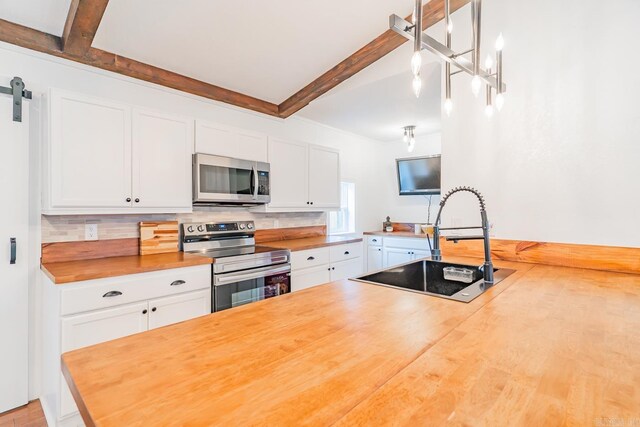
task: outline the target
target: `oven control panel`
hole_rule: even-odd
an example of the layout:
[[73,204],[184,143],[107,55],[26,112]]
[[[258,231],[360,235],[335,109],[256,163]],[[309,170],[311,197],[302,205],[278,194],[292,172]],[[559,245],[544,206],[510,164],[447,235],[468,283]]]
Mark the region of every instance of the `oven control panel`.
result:
[[245,232],[253,234],[255,230],[255,225],[253,221],[243,221],[239,222],[230,222],[208,223],[185,223],[181,225],[184,236],[193,236],[230,233],[237,232]]

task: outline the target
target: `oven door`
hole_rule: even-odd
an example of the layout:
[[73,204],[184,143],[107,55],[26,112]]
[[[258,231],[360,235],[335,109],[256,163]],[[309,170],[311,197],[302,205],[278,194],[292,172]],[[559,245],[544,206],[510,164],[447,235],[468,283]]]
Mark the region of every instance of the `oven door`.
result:
[[280,264],[280,265],[242,271],[223,274],[214,274],[214,285],[212,307],[212,311],[216,312],[257,301],[274,297],[290,292],[290,275],[291,269],[290,264]]
[[194,200],[195,204],[262,204],[270,202],[270,170],[268,163],[264,163],[204,154],[194,154],[193,179]]

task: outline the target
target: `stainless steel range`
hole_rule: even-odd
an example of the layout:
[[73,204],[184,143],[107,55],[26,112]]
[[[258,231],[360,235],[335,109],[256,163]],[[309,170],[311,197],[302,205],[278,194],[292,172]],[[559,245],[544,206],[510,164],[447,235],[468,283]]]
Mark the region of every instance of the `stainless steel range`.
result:
[[213,276],[212,311],[219,311],[284,294],[290,292],[290,251],[286,250],[255,245],[255,226],[252,220],[238,222],[210,223],[186,223],[181,225],[181,247],[184,252],[210,257],[214,260],[212,267]]

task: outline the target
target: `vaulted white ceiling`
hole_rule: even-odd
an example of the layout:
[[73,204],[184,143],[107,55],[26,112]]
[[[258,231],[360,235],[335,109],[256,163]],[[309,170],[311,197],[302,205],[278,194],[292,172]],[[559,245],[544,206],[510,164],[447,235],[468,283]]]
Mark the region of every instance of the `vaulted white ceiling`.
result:
[[71,0],[0,0],[0,18],[61,37],[69,10]]
[[93,43],[94,47],[121,55],[275,103],[281,102],[388,29],[388,16],[392,13],[410,14],[412,1],[364,0],[325,0],[321,1],[299,0],[260,0],[240,1],[218,0],[110,0]]
[[[279,104],[388,29],[388,16],[393,13],[407,16],[412,8],[412,0],[327,0],[321,1],[299,0],[251,0],[242,2],[221,0],[110,0],[92,46],[248,95]],[[417,101],[411,91],[411,77],[408,72],[412,46],[406,44],[336,87],[296,114],[341,129],[383,141],[396,141],[401,135],[401,126],[418,125],[417,134],[438,131],[440,127],[440,66],[435,64],[425,64],[423,72],[423,94]],[[71,0],[0,0],[0,18],[59,36],[63,31]]]

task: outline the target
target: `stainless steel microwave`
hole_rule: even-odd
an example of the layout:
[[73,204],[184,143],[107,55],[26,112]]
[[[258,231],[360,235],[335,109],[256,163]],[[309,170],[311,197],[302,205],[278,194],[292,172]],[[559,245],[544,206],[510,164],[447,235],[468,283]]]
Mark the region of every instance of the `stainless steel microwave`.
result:
[[196,153],[193,158],[193,185],[194,205],[255,205],[266,204],[270,202],[270,165],[267,163]]

